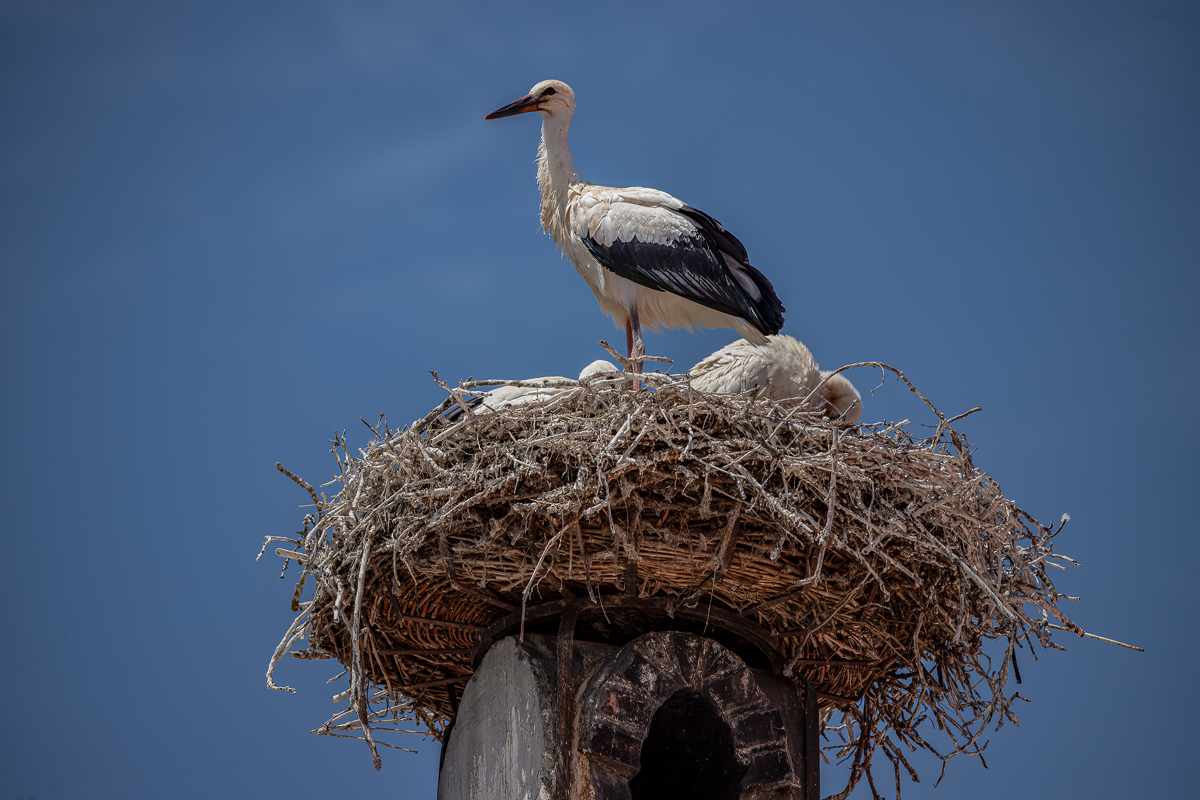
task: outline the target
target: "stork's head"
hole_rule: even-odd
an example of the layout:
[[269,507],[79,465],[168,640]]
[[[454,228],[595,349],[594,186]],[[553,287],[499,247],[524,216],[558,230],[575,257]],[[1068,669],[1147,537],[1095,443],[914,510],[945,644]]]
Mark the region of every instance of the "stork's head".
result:
[[818,389],[818,393],[826,405],[826,412],[831,418],[851,424],[855,424],[862,415],[863,406],[860,395],[848,379],[841,374],[829,376],[828,372],[822,371],[821,376],[826,382]]
[[485,116],[487,120],[497,119],[527,112],[538,111],[545,118],[564,115],[569,118],[575,110],[575,100],[573,91],[566,83],[556,80],[546,80],[535,85],[527,95]]
[[606,360],[596,360],[583,369],[579,376],[579,381],[583,381],[598,375],[611,372],[616,373],[622,372],[615,365]]

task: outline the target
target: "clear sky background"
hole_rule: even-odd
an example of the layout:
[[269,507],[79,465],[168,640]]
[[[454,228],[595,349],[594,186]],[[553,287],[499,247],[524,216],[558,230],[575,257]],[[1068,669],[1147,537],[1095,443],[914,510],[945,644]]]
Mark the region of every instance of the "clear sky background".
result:
[[[417,743],[420,755],[389,754],[377,775],[363,745],[309,734],[332,711],[329,663],[288,661],[279,675],[298,695],[269,692],[262,675],[291,616],[277,558],[253,561],[264,535],[296,531],[306,496],[272,467],[277,460],[316,483],[335,471],[326,440],[344,428],[353,444],[370,438],[359,417],[407,423],[442,399],[426,370],[451,378],[574,374],[622,336],[538,226],[534,163],[537,115],[485,123],[482,117],[550,76],[570,82],[580,101],[572,139],[578,166],[593,183],[659,187],[718,218],[742,240],[787,307],[786,332],[806,341],[824,368],[871,359],[899,366],[948,415],[983,406],[961,425],[982,467],[1027,511],[1047,522],[1072,514],[1056,545],[1084,565],[1060,577],[1072,617],[1090,631],[1145,646],[1144,654],[1063,635],[1068,651],[1022,657],[1021,724],[992,734],[986,761],[955,759],[939,789],[933,762],[906,797],[1193,797],[1197,733],[1197,368],[1200,231],[1200,14],[1194,1],[681,3],[37,2],[10,0],[0,7],[0,340],[3,344],[3,644],[0,648],[0,798],[434,798],[438,745]],[[648,336],[649,351],[674,358],[679,372],[736,337],[731,331]],[[866,421],[931,418],[891,380],[866,399]],[[877,372],[850,373],[862,391],[878,385]]]

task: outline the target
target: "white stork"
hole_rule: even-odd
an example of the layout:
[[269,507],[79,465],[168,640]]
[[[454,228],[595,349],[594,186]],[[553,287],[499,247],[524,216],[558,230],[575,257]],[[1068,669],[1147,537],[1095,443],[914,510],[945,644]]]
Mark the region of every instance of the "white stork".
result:
[[[527,95],[485,116],[489,120],[535,111],[542,115],[542,136],[537,159],[537,178],[541,194],[541,223],[594,292],[603,311],[626,330],[629,357],[645,356],[641,324],[659,333],[661,328],[730,327],[752,342],[762,343],[783,326],[783,309],[769,280],[750,264],[744,246],[715,219],[663,192],[642,187],[616,188],[593,185],[582,180],[574,168],[568,138],[575,107],[574,91],[562,81],[549,80],[536,84]],[[640,361],[631,368],[641,372]]]
[[789,404],[799,404],[807,410],[824,409],[827,416],[853,424],[861,417],[863,406],[859,393],[843,375],[820,371],[811,353],[803,343],[790,336],[771,335],[762,346],[739,340],[717,351],[694,366],[689,374],[692,387],[708,393],[734,394],[752,391],[758,396]]
[[[511,386],[505,385],[489,391],[485,394],[471,397],[466,404],[473,407],[476,413],[495,411],[502,408],[548,400],[556,395],[574,387],[566,386]],[[578,378],[579,383],[606,372],[618,372],[622,371],[610,362],[605,360],[596,360],[583,369]],[[567,377],[547,376],[523,380],[522,383],[550,383],[568,381]],[[459,419],[464,413],[461,406],[455,405],[443,415],[451,421]]]

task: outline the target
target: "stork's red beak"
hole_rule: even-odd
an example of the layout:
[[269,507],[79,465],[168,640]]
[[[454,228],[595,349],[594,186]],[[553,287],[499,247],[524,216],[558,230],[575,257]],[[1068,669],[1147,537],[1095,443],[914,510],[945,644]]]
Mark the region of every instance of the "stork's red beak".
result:
[[531,95],[527,95],[509,104],[486,115],[484,120],[492,120],[538,110],[538,101],[534,99]]

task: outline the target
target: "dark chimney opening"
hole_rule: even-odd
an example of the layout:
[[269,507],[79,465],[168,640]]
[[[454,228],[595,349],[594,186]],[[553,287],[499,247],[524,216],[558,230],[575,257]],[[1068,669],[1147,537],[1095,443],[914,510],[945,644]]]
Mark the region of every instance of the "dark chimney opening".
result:
[[655,713],[641,751],[641,771],[629,782],[632,800],[735,800],[739,797],[740,783],[747,769],[737,762],[730,729],[713,703],[694,691],[681,690],[665,701]]

